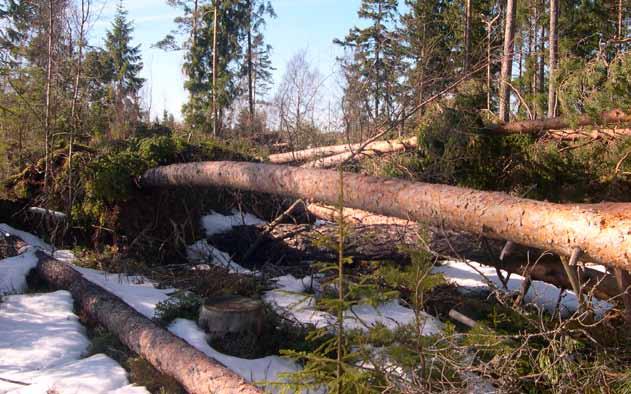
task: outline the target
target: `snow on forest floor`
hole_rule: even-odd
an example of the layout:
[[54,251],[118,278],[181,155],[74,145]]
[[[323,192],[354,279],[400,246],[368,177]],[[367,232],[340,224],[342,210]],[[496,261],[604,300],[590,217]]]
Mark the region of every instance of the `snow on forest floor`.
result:
[[[124,369],[103,354],[81,359],[89,344],[83,328],[72,311],[72,301],[68,292],[60,292],[35,295],[8,295],[0,305],[0,332],[4,333],[0,341],[0,378],[29,382],[31,386],[22,386],[0,381],[0,393],[44,393],[53,387],[61,394],[65,392],[100,393],[145,393],[146,389],[129,386]],[[278,381],[281,373],[297,371],[300,366],[291,360],[278,356],[271,356],[251,360],[225,355],[215,350],[208,344],[205,333],[193,320],[177,319],[167,328],[172,332],[203,352],[252,382]],[[333,316],[316,308],[314,296],[310,291],[316,278],[308,277],[300,279],[287,275],[273,279],[277,287],[263,294],[263,299],[280,313],[293,320],[321,327],[331,324]],[[77,267],[84,277],[118,296],[146,317],[152,318],[157,304],[167,299],[177,289],[159,289],[150,281],[142,277],[111,274],[91,269]],[[52,247],[33,235],[17,230],[5,225],[0,225],[0,231],[20,237],[31,245],[21,251],[21,255],[0,261],[0,294],[19,293],[26,289],[25,277],[30,269],[36,265],[35,250],[53,252]],[[380,322],[390,328],[415,322],[414,312],[395,299],[376,307],[358,304],[345,314],[345,327],[362,329]],[[456,284],[464,291],[489,290],[488,279],[501,289],[502,285],[494,268],[486,267],[472,262],[448,261],[435,268],[435,272],[441,272],[449,282]],[[203,239],[189,248],[189,258],[195,261],[224,266],[243,274],[255,274],[230,260],[230,256],[212,247]],[[235,213],[229,216],[213,213],[204,217],[203,224],[207,234],[216,234],[241,224],[260,224],[264,222],[252,215]],[[559,289],[543,282],[534,281],[526,300],[552,311],[557,305]],[[444,324],[430,315],[423,313],[425,336],[441,333]],[[561,302],[561,307],[569,313],[578,307],[576,295],[567,291]],[[519,291],[524,278],[513,274],[505,291]],[[54,256],[71,263],[74,257],[71,251],[54,251]],[[596,310],[603,313],[612,306],[603,301],[596,301]],[[196,269],[205,269],[202,263]]]
[[[442,274],[448,282],[458,285],[460,290],[466,292],[478,292],[490,290],[489,280],[499,291],[514,292],[519,292],[525,279],[524,277],[516,274],[511,274],[507,284],[507,288],[505,288],[494,267],[485,266],[475,262],[455,261],[445,261],[439,266],[435,267],[433,271]],[[558,305],[561,315],[565,317],[575,312],[579,306],[578,298],[574,292],[568,290],[564,292],[559,303],[560,289],[553,285],[542,281],[533,280],[529,289],[525,296],[525,301],[538,306],[550,313],[554,312]],[[602,316],[613,307],[611,303],[593,298],[593,307],[597,316]],[[501,271],[504,276],[509,274],[505,271]]]

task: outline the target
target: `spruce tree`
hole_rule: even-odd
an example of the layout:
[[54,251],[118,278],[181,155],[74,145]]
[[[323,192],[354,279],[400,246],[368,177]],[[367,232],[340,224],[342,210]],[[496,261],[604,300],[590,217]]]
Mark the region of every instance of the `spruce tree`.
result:
[[398,45],[398,38],[394,26],[396,22],[398,4],[398,0],[363,0],[357,15],[362,19],[369,21],[369,26],[365,28],[354,27],[343,40],[335,40],[334,42],[352,51],[354,58],[354,67],[358,67],[361,71],[367,93],[371,96],[373,102],[371,112],[375,120],[380,119],[384,113],[387,118],[391,118],[397,93],[400,59],[400,51]]

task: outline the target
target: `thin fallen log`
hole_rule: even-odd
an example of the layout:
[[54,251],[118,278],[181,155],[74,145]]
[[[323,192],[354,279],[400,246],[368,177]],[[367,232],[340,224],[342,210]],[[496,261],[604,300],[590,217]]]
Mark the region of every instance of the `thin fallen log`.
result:
[[304,168],[332,168],[352,159],[356,156],[370,157],[385,154],[403,152],[409,149],[415,149],[418,145],[418,140],[416,136],[408,139],[403,140],[385,141],[377,142],[370,144],[361,151],[351,150],[331,156],[318,159],[307,163],[302,166]]
[[[347,208],[343,208],[343,215],[345,222],[357,225],[399,225],[401,226],[416,225],[416,223],[412,221],[403,219],[379,215],[357,209]],[[331,222],[337,222],[339,218],[339,208],[328,205],[311,203],[306,206],[307,211],[315,217],[315,218]]]
[[[582,252],[583,260],[627,270],[631,269],[631,203],[560,204],[524,199],[497,192],[486,192],[457,187],[346,173],[344,177],[344,206],[401,218],[480,235],[490,238],[511,241],[515,243],[568,256],[578,247]],[[155,168],[146,172],[141,180],[143,187],[206,187],[219,186],[316,200],[335,205],[339,199],[340,177],[337,171],[300,168],[257,163],[229,162],[204,162],[173,165]]]
[[[320,147],[286,153],[270,155],[268,158],[271,163],[277,164],[281,164],[307,161],[319,158],[357,151],[362,147],[362,143],[346,144]],[[406,146],[417,145],[416,137],[401,140],[381,141],[377,141],[367,144],[363,149],[367,151],[384,152],[394,151],[391,149],[400,149],[402,145]]]
[[581,116],[574,121],[561,117],[520,121],[503,124],[497,124],[486,127],[485,131],[490,133],[501,134],[536,134],[551,130],[556,130],[569,129],[575,127],[581,127],[601,125],[622,124],[631,123],[631,116],[620,109],[615,109],[610,111],[604,112],[596,119],[586,115]]
[[53,259],[45,253],[38,252],[39,262],[36,269],[37,274],[52,287],[70,291],[81,313],[99,323],[119,338],[123,344],[146,360],[159,371],[174,378],[190,393],[196,394],[219,393],[237,393],[248,394],[261,393],[262,391],[252,385],[217,361],[210,358],[187,343],[140,314],[119,298],[97,285],[87,280],[69,264]]

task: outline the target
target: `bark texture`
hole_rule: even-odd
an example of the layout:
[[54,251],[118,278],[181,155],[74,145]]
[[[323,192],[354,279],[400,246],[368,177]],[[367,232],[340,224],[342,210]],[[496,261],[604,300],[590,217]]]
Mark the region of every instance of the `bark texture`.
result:
[[571,120],[560,117],[513,122],[500,125],[487,126],[487,131],[502,134],[539,133],[550,130],[556,130],[569,129],[575,126],[580,127],[600,125],[622,124],[631,123],[631,116],[620,109],[614,109],[614,110],[603,112],[599,118],[595,119],[586,115],[579,117],[576,121],[572,122]]
[[[492,238],[512,241],[516,243],[569,256],[575,248],[581,248],[585,260],[629,270],[631,266],[631,203],[575,204],[557,204],[514,197],[503,193],[478,191],[470,189],[347,173],[344,177],[344,206],[459,230]],[[257,163],[229,162],[204,162],[165,166],[146,171],[141,183],[146,187],[176,187],[180,186],[199,187],[219,186],[303,198],[310,198],[335,205],[339,197],[339,173],[331,170],[308,169]]]
[[[326,157],[356,151],[362,147],[363,143],[346,144],[313,148],[304,150],[270,155],[268,158],[271,163],[278,164],[307,161],[323,157]],[[394,147],[400,147],[401,144],[415,146],[417,145],[416,138],[408,138],[410,139],[386,141],[376,141],[367,145],[363,150],[388,151]]]
[[141,315],[119,298],[97,285],[87,280],[69,264],[55,260],[43,253],[38,252],[39,262],[37,268],[38,275],[53,287],[70,291],[80,311],[90,318],[98,322],[114,334],[130,349],[145,359],[159,371],[174,378],[190,393],[198,394],[217,393],[261,393],[261,391],[217,361],[210,358],[187,343],[159,326],[149,319]]
[[509,85],[512,79],[512,69],[514,45],[515,26],[516,0],[507,0],[506,5],[504,33],[503,55],[501,65],[499,95],[499,117],[504,122],[508,122],[510,113],[510,95],[511,89]]

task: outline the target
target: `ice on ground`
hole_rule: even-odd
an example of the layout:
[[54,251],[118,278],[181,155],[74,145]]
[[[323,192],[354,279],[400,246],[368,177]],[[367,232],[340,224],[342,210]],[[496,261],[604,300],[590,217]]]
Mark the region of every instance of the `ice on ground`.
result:
[[231,215],[223,215],[212,210],[210,214],[203,216],[201,219],[202,226],[206,232],[206,236],[210,236],[230,231],[233,227],[243,225],[258,225],[265,224],[266,222],[249,213],[243,213],[233,208]]
[[91,357],[61,365],[47,370],[27,372],[14,376],[14,380],[31,384],[27,386],[23,386],[0,382],[0,394],[46,394],[50,393],[61,394],[149,394],[145,388],[129,385],[125,370],[110,358],[102,354],[98,354]]
[[0,260],[0,296],[8,294],[13,294],[20,293],[26,290],[27,287],[26,278],[29,272],[36,267],[38,260],[35,249],[31,247],[27,247],[25,251],[20,255]]
[[248,275],[254,273],[250,270],[243,267],[232,260],[228,254],[219,250],[208,244],[206,239],[195,242],[193,245],[188,246],[186,251],[188,260],[194,262],[203,262],[210,263],[218,267],[227,268],[230,272]]
[[[283,373],[288,373],[300,371],[300,366],[293,361],[289,359],[277,356],[269,356],[257,359],[244,359],[223,354],[217,351],[210,346],[207,341],[206,333],[198,327],[196,323],[190,320],[182,319],[176,319],[169,327],[170,331],[210,357],[218,361],[250,382],[256,383],[271,382],[269,383],[281,382],[279,375]],[[271,386],[267,389],[273,389]]]
[[[290,274],[276,279],[277,288],[267,292],[263,295],[263,300],[274,307],[277,312],[293,320],[303,324],[311,324],[319,328],[330,326],[335,321],[335,317],[329,313],[316,309],[316,302],[314,297],[306,293],[309,289],[314,280],[310,277],[297,279]],[[382,324],[391,329],[416,322],[415,311],[400,304],[399,300],[391,300],[376,307],[367,304],[355,305],[350,310],[345,312],[345,319],[344,326],[348,329],[360,329],[364,330],[377,324]],[[419,317],[423,320],[422,335],[435,335],[442,331],[443,325],[439,320],[423,312]]]
[[175,289],[158,289],[152,282],[145,278],[140,276],[129,276],[121,274],[113,274],[91,269],[79,267],[75,267],[86,279],[100,286],[119,297],[129,305],[147,318],[153,318],[156,305],[160,302],[164,301],[169,298],[169,295],[175,292]]
[[[494,267],[485,266],[475,262],[453,261],[446,261],[434,268],[433,272],[442,273],[447,281],[461,287],[466,291],[480,292],[488,290],[489,286],[485,277],[495,285],[498,289],[510,292],[520,292],[525,277],[512,273],[505,289]],[[553,285],[545,282],[533,280],[525,298],[526,302],[540,306],[550,313],[555,311],[560,293],[560,289]],[[562,316],[567,316],[576,311],[579,306],[578,298],[574,292],[568,290],[564,292],[559,307]],[[597,316],[601,316],[614,306],[606,301],[594,299],[593,306]],[[503,271],[504,276],[508,273]]]
[[6,234],[15,236],[23,240],[27,244],[40,249],[47,252],[53,252],[53,247],[49,244],[45,242],[40,238],[30,233],[25,232],[14,228],[6,224],[0,224],[0,232]]

